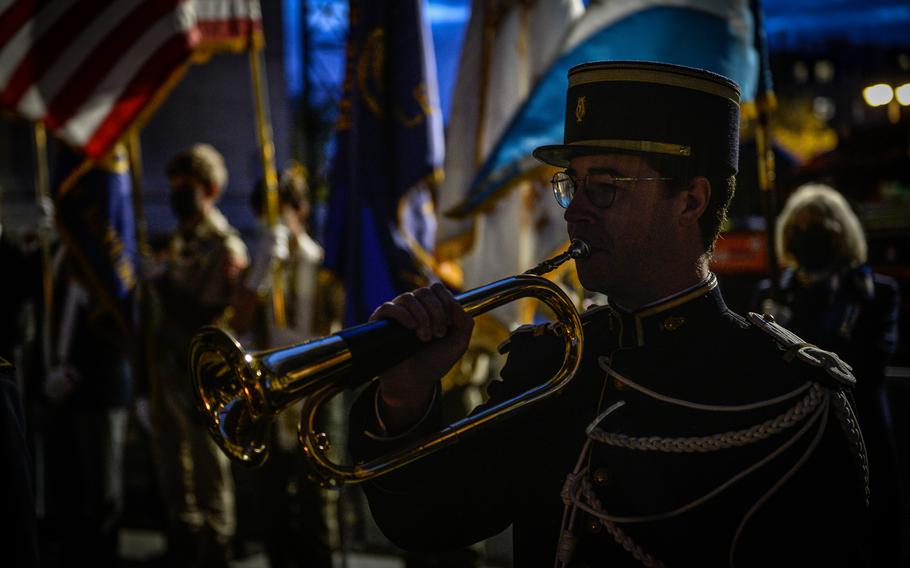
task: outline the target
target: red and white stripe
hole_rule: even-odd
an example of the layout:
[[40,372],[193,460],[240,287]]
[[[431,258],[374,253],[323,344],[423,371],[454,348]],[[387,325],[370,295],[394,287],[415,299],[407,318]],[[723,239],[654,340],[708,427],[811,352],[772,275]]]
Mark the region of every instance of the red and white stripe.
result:
[[261,31],[261,15],[259,2],[245,2],[218,0],[194,0],[198,22],[198,27],[202,36],[203,47],[212,47],[217,48],[220,42],[235,40],[239,38],[250,38],[254,32]]
[[123,134],[146,106],[200,45],[210,49],[222,42],[248,39],[262,26],[258,0],[52,0],[0,0],[0,105],[30,120],[43,122],[62,139],[94,159],[100,158]]

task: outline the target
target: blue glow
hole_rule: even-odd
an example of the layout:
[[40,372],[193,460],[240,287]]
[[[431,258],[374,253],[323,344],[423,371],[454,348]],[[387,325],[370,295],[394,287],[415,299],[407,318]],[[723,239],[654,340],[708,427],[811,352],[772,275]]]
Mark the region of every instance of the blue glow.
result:
[[853,44],[894,47],[910,46],[910,5],[904,0],[763,0],[762,4],[770,50],[785,50],[814,45],[822,47],[830,41],[846,41]]
[[338,34],[346,34],[348,25],[348,2],[344,1],[337,1],[328,3],[322,2],[321,9],[313,9],[311,2],[308,14],[309,26],[314,37],[319,37],[334,36]]
[[283,0],[282,12],[285,78],[287,94],[292,98],[298,97],[301,93],[303,86],[302,52],[302,31],[300,19],[301,11],[300,0]]
[[470,15],[470,8],[466,3],[462,5],[454,5],[450,3],[442,3],[430,1],[427,5],[427,17],[431,25],[446,24],[457,24],[466,25]]
[[431,28],[435,51],[440,100],[444,122],[448,123],[451,106],[451,96],[454,89],[454,83],[457,78],[458,65],[468,21],[470,17],[470,4],[465,0],[442,2],[438,1],[428,1],[426,14]]

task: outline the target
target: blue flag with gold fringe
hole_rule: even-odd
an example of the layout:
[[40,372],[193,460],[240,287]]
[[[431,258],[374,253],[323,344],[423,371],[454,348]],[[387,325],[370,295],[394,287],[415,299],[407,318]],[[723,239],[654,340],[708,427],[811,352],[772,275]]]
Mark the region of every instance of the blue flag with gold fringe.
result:
[[130,334],[134,328],[134,296],[137,280],[138,252],[135,235],[135,220],[132,205],[132,186],[127,155],[122,146],[117,146],[110,154],[86,171],[81,171],[84,157],[64,148],[58,159],[55,172],[56,182],[52,186],[56,209],[57,227],[64,245],[78,267],[78,275],[97,303],[109,310],[124,332]]
[[337,126],[337,148],[330,174],[330,195],[326,234],[326,266],[340,278],[345,286],[346,324],[363,323],[378,305],[405,291],[426,283],[432,276],[431,251],[434,239],[435,218],[429,193],[439,174],[443,158],[442,116],[439,108],[434,55],[430,34],[424,19],[422,0],[358,0],[350,3],[350,26],[344,89]]

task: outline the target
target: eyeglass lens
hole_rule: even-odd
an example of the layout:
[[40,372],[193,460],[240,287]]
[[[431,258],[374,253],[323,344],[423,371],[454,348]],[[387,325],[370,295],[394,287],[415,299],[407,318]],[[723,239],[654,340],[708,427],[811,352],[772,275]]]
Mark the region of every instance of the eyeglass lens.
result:
[[[600,208],[607,208],[612,205],[616,194],[616,186],[613,178],[601,179],[600,175],[596,178],[585,177],[584,182],[586,195],[593,205]],[[574,196],[576,189],[576,181],[570,176],[564,172],[557,172],[550,181],[556,200],[561,207],[568,208]]]

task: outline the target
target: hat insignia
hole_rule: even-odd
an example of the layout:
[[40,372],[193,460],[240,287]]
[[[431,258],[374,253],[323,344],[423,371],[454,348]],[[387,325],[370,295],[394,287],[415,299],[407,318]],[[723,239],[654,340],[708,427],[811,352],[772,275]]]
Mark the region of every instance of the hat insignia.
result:
[[578,97],[575,112],[576,120],[580,123],[585,115],[586,111],[585,101],[587,97],[583,96]]

